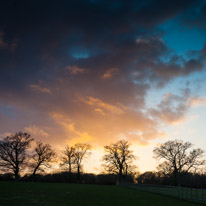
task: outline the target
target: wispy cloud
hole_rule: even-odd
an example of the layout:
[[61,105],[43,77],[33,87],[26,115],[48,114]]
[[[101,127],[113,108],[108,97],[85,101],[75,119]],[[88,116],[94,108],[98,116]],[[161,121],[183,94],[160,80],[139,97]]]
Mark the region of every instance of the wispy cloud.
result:
[[24,128],[25,131],[32,135],[32,137],[40,139],[48,138],[49,136],[49,134],[42,128],[35,125],[31,125],[29,126]]
[[69,72],[70,71],[71,74],[75,75],[80,73],[84,73],[87,71],[83,68],[81,68],[75,65],[71,66],[67,66],[66,68]]
[[46,93],[51,94],[52,93],[50,89],[45,87],[41,87],[40,85],[36,84],[32,84],[28,86],[32,89],[30,90],[32,90],[36,92]]
[[116,105],[109,104],[97,98],[91,97],[91,96],[84,99],[82,99],[80,100],[87,104],[91,106],[95,107],[95,111],[97,111],[101,113],[104,111],[107,112],[111,112],[115,114],[120,115],[124,114],[128,108],[125,106],[119,103],[116,103]]
[[114,75],[118,73],[119,69],[117,68],[112,68],[108,70],[102,75],[101,76],[102,79],[108,79],[112,77]]
[[189,99],[191,105],[196,107],[201,106],[206,106],[206,97],[194,97]]

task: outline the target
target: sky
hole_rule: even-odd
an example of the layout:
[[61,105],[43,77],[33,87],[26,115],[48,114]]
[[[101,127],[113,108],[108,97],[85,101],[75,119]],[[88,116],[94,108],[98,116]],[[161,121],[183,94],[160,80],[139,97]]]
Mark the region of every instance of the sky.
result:
[[154,147],[169,140],[179,139],[185,141],[190,141],[194,146],[206,150],[205,128],[206,115],[206,0],[148,0],[144,1],[102,0],[49,0],[41,1],[11,0],[2,2],[0,9],[0,139],[19,131],[29,132],[36,140],[51,144],[58,153],[67,145],[72,145],[78,142],[91,144],[93,148],[92,154],[84,164],[84,171],[97,173],[101,172],[101,159],[104,152],[103,147],[122,139],[128,140],[137,157],[136,164],[141,172],[154,170],[158,163],[153,157],[153,152]]

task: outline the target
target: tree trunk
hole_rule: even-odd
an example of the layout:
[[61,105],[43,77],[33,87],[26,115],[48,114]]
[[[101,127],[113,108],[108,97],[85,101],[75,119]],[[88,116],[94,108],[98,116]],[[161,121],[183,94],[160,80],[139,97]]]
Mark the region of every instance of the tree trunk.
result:
[[71,163],[69,163],[69,174],[71,174]]
[[119,166],[119,173],[118,178],[120,183],[122,180],[122,173],[123,167],[121,163]]
[[122,176],[122,172],[123,168],[121,163],[119,166],[119,176]]
[[35,168],[32,175],[34,177],[36,173],[37,169],[37,167],[35,167]]
[[38,163],[33,172],[32,176],[34,177],[36,173],[36,172],[38,169],[41,163]]
[[79,183],[80,179],[80,166],[78,164],[77,169],[77,180]]
[[17,181],[19,178],[19,168],[17,166],[15,169],[15,180]]

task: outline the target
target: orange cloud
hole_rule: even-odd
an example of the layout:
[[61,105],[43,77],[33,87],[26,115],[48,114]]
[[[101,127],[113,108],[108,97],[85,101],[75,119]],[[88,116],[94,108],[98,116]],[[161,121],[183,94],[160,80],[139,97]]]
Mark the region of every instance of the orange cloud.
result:
[[192,107],[193,106],[197,107],[200,106],[206,106],[206,98],[204,97],[202,98],[198,97],[194,97],[190,99],[189,100],[189,101]]
[[65,132],[64,138],[61,139],[66,143],[64,144],[72,143],[73,144],[77,142],[87,142],[93,145],[103,145],[111,143],[111,141],[115,141],[124,138],[128,139],[130,141],[138,144],[144,146],[148,144],[150,140],[161,138],[166,135],[163,132],[156,130],[156,123],[149,119],[143,117],[141,113],[136,113],[128,111],[121,115],[113,113],[109,113],[106,115],[99,115],[98,112],[92,113],[86,108],[81,116],[77,115],[78,116],[73,115],[71,120],[68,114],[58,113],[54,113],[50,114],[53,120],[62,127],[58,131],[62,131],[63,128]]
[[108,70],[102,75],[101,76],[102,79],[109,79],[110,78],[120,70],[117,68],[112,68]]
[[104,111],[103,110],[99,108],[95,108],[94,111],[101,114],[102,115],[106,115]]
[[41,87],[41,86],[36,84],[32,84],[28,86],[33,90],[33,91],[38,92],[51,94],[51,90],[50,89],[45,87]]
[[95,107],[95,111],[101,113],[101,114],[105,114],[104,111],[106,112],[110,112],[115,114],[120,115],[124,114],[128,108],[125,106],[119,103],[118,103],[115,105],[110,104],[106,103],[101,100],[97,98],[91,97],[91,96],[86,99],[81,99],[83,102],[91,106],[94,106]]
[[177,125],[185,122],[185,117],[183,115],[185,114],[182,114],[182,116],[172,112],[169,113],[169,112],[165,113],[165,114],[163,113],[158,117],[162,118],[160,119],[166,123],[173,125]]
[[75,75],[79,73],[84,73],[87,71],[83,68],[80,68],[74,65],[72,66],[67,66],[66,69],[70,71],[71,74]]
[[94,140],[94,138],[85,131],[81,131],[77,129],[74,122],[72,122],[72,120],[65,116],[59,113],[50,113],[51,117],[59,124],[62,125],[67,132],[68,134],[72,135],[69,139],[65,140],[71,144],[73,144],[79,142],[90,142]]

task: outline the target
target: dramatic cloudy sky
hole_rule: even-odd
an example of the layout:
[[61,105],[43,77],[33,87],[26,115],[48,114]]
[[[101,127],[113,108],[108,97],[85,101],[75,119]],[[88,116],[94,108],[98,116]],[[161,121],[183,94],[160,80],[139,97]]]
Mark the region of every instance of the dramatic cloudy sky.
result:
[[155,145],[171,139],[178,139],[187,140],[206,150],[206,130],[205,126],[206,116],[206,0],[149,0],[145,1],[105,0],[57,0],[43,1],[10,0],[1,2],[0,13],[0,137],[4,138],[7,134],[19,131],[27,131],[37,140],[49,143],[59,152],[67,144],[73,144],[77,142],[85,142],[91,144],[94,148],[92,157],[87,160],[86,171],[98,172],[102,153],[102,147],[123,138],[131,142],[136,155],[140,158],[137,162],[140,171],[151,170],[155,169],[156,162],[152,158],[152,151]]

